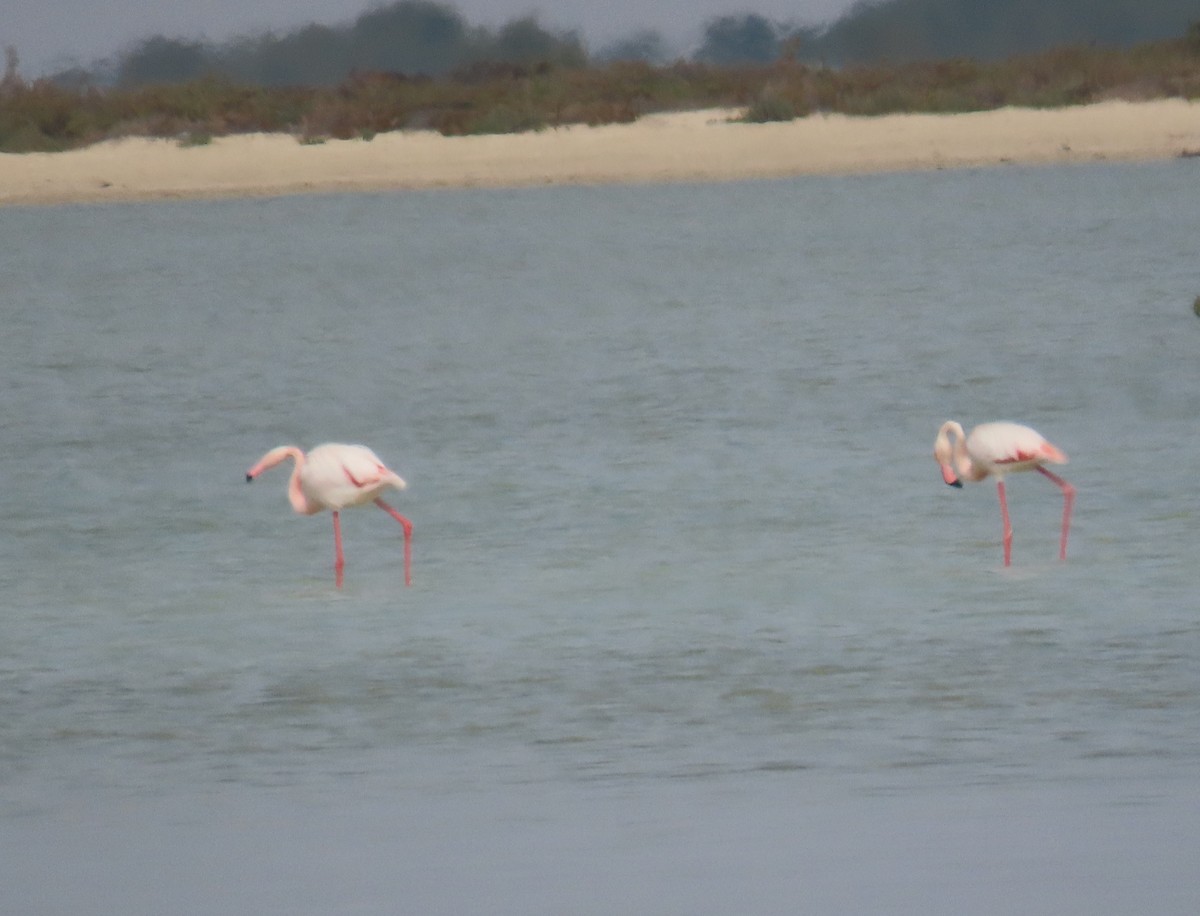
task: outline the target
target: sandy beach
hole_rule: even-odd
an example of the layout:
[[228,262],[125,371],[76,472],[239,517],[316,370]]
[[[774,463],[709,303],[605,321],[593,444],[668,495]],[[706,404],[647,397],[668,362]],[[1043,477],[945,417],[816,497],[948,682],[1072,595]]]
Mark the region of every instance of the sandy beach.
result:
[[303,144],[292,136],[260,134],[220,138],[205,146],[184,147],[174,140],[123,139],[64,154],[0,154],[0,206],[207,197],[266,196],[333,191],[731,180],[825,174],[1102,161],[1148,160],[1200,155],[1200,104],[1177,99],[1135,103],[1118,101],[1054,110],[1012,109],[952,115],[898,115],[869,118],[819,114],[787,123],[749,124],[734,122],[737,110],[710,110],[648,116],[632,124],[595,127],[576,126],[515,135],[448,137],[429,132],[397,132],[360,140]]

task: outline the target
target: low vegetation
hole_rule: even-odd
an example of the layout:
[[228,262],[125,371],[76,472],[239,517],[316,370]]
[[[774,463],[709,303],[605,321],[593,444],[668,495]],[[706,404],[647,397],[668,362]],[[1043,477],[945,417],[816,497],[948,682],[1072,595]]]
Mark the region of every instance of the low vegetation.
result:
[[1124,49],[1065,48],[992,62],[959,59],[925,63],[829,68],[784,57],[768,65],[738,66],[691,62],[657,65],[645,62],[616,62],[594,65],[548,60],[537,63],[474,64],[442,76],[409,76],[384,72],[361,72],[332,87],[263,87],[212,75],[176,84],[100,87],[43,80],[26,83],[11,68],[0,85],[0,152],[60,151],[125,136],[164,137],[195,146],[224,135],[251,132],[287,132],[304,142],[371,137],[386,130],[427,129],[450,135],[538,130],[566,125],[627,122],[651,112],[718,107],[744,108],[747,121],[786,120],[819,111],[871,116],[897,112],[966,112],[1007,106],[1054,107],[1113,99],[1200,98],[1200,26],[1193,26],[1183,38]]

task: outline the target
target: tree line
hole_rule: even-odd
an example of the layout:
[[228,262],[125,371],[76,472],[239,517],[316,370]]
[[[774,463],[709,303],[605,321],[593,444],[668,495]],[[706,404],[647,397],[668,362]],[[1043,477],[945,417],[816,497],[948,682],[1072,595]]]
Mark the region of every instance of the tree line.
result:
[[[453,7],[428,0],[401,0],[390,5],[369,9],[345,25],[310,24],[284,34],[265,33],[218,44],[158,35],[141,40],[104,71],[77,68],[52,78],[63,84],[136,86],[186,82],[214,75],[241,84],[271,87],[337,85],[353,75],[371,72],[427,77],[467,74],[499,64],[581,67],[627,60],[664,65],[671,56],[662,35],[644,29],[592,52],[576,32],[547,30],[533,15],[513,20],[494,30],[472,25]],[[703,25],[701,42],[686,58],[693,62],[719,66],[765,65],[781,58],[832,67],[959,58],[990,61],[1065,45],[1121,48],[1181,35],[1200,12],[1192,0],[862,0],[847,13],[827,26],[807,26],[775,21],[754,13],[716,17]]]

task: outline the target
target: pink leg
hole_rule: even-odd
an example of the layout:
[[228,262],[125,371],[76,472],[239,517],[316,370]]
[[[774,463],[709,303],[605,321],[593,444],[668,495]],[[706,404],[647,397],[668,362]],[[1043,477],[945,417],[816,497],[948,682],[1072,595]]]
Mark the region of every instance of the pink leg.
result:
[[1041,466],[1037,466],[1037,470],[1061,488],[1064,498],[1064,505],[1060,545],[1060,560],[1066,560],[1070,521],[1076,490],[1072,485],[1060,477]]
[[1011,565],[1011,546],[1013,534],[1006,502],[1005,482],[1001,479],[997,481],[999,501],[1002,515],[1003,535],[1004,565],[1007,567]]
[[406,586],[411,586],[411,546],[413,527],[411,521],[406,518],[380,498],[376,498],[375,504],[394,518],[402,526],[404,533],[404,570]]
[[340,526],[340,520],[338,511],[332,511],[335,543],[335,583],[337,588],[342,588],[343,580],[344,559]]

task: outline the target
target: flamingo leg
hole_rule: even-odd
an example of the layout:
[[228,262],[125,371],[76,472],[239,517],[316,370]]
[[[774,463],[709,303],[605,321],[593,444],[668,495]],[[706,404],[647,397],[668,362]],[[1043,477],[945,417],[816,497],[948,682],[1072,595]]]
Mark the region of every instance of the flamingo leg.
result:
[[998,493],[1002,517],[1003,535],[1004,565],[1007,567],[1011,565],[1011,546],[1013,535],[1007,505],[1005,487],[1003,479],[999,479],[997,483]]
[[406,586],[411,586],[411,546],[413,527],[411,521],[381,499],[377,497],[375,504],[390,515],[402,526],[404,533],[404,570]]
[[340,526],[340,519],[338,511],[332,511],[335,546],[335,583],[337,588],[341,588],[343,583],[344,558]]
[[1056,484],[1063,491],[1064,505],[1060,544],[1060,560],[1066,560],[1070,521],[1076,491],[1074,486],[1052,472],[1039,465],[1035,469]]

